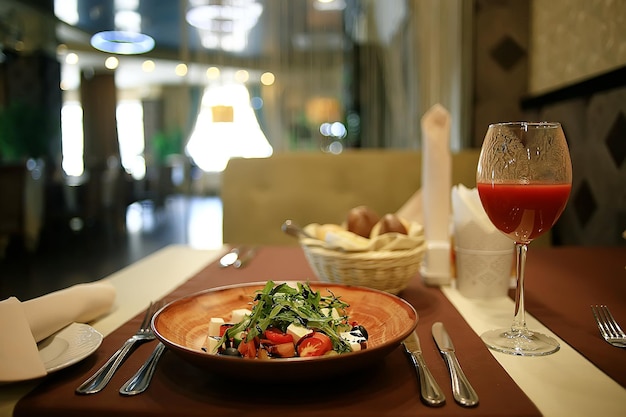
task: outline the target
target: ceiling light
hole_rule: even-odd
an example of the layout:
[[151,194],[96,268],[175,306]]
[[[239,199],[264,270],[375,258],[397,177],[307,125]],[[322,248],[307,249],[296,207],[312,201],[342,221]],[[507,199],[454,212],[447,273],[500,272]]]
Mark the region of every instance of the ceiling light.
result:
[[145,60],[142,64],[142,70],[145,72],[153,72],[155,69],[155,62],[151,60]]
[[141,27],[141,15],[137,12],[133,10],[120,10],[115,12],[114,19],[115,29],[133,32],[139,32]]
[[220,72],[219,68],[215,67],[209,67],[206,72],[206,75],[208,79],[215,79],[219,78],[220,74]]
[[117,68],[119,65],[119,61],[116,57],[110,56],[112,57],[108,57],[105,61],[105,67],[112,70]]
[[151,51],[155,47],[155,42],[153,38],[147,35],[139,33],[123,31],[105,31],[94,34],[91,40],[91,45],[98,50],[105,52],[127,55],[140,54]]
[[249,75],[248,71],[244,70],[237,70],[235,74],[235,80],[242,83],[243,83],[249,80]]
[[135,10],[138,9],[139,5],[139,0],[116,0],[114,1],[115,9]]
[[188,68],[186,64],[182,63],[180,64],[178,64],[175,68],[175,74],[178,76],[182,77],[186,75],[188,71]]
[[262,74],[260,79],[262,84],[268,86],[274,84],[275,80],[275,77],[273,73],[269,72],[266,72]]
[[316,0],[313,4],[314,9],[320,11],[337,11],[346,9],[346,4],[344,0]]
[[65,62],[70,65],[74,65],[78,63],[79,61],[79,56],[75,53],[72,52],[72,53],[67,54],[65,58]]
[[216,28],[216,21],[222,29],[229,26],[222,24],[231,21],[240,27],[244,25],[243,29],[248,30],[255,26],[263,10],[263,6],[255,1],[230,2],[232,3],[222,2],[220,4],[198,5],[189,9],[186,14],[186,19],[189,24],[199,29],[203,29],[210,30]]

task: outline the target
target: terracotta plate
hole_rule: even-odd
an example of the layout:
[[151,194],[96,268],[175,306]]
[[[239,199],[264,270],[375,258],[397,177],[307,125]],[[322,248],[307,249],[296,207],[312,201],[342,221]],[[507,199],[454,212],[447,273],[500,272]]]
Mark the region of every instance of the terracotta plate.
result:
[[417,313],[411,305],[402,299],[388,293],[368,288],[326,283],[310,283],[311,288],[325,295],[331,291],[349,305],[348,316],[364,326],[369,334],[368,349],[347,354],[309,358],[298,358],[263,360],[249,360],[235,357],[221,356],[205,353],[201,349],[206,337],[209,319],[213,317],[228,317],[233,309],[248,308],[256,291],[262,289],[266,283],[249,284],[216,288],[191,295],[169,303],[154,316],[152,326],[158,339],[172,351],[190,362],[211,372],[234,377],[245,375],[247,379],[282,380],[322,377],[351,371],[375,364],[392,351],[415,329],[418,320]]

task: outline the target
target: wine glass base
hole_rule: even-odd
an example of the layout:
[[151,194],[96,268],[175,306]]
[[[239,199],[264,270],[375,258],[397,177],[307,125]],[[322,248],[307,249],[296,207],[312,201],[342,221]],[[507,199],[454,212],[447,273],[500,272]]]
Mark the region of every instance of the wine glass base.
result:
[[481,339],[490,349],[508,354],[523,356],[543,356],[551,354],[559,350],[560,346],[558,342],[552,337],[539,333],[527,330],[523,331],[515,331],[509,328],[507,329],[499,329],[487,331],[481,335]]

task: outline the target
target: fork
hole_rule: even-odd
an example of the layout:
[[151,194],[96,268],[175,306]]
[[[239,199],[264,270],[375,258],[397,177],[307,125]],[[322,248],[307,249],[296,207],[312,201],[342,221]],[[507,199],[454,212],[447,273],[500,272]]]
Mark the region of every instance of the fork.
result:
[[137,344],[155,339],[155,336],[150,326],[151,319],[154,314],[162,304],[151,302],[146,311],[145,315],[138,331],[125,342],[107,361],[104,365],[82,384],[76,389],[76,393],[81,394],[93,394],[99,392],[106,386],[120,366],[128,356]]
[[242,268],[250,261],[252,260],[256,253],[256,249],[257,248],[253,247],[249,249],[243,254],[242,256],[240,251],[241,256],[234,262],[233,267],[237,269]]
[[606,305],[591,306],[592,312],[596,321],[602,337],[609,343],[614,346],[622,348],[626,348],[626,335],[612,315],[609,309]]

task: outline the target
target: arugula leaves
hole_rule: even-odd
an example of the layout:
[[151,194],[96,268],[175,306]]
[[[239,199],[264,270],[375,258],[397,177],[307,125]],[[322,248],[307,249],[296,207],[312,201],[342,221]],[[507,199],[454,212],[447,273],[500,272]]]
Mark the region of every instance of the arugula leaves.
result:
[[[297,283],[297,289],[285,283],[276,285],[273,281],[268,281],[262,290],[258,290],[253,300],[254,305],[251,309],[251,314],[244,317],[241,322],[235,324],[225,332],[218,345],[223,345],[226,341],[242,332],[246,333],[246,341],[249,341],[263,334],[268,327],[275,327],[280,329],[284,332],[289,325],[293,323],[324,333],[329,336],[333,344],[333,349],[339,353],[351,352],[349,344],[340,337],[340,333],[351,329],[346,312],[348,305],[328,290],[329,295],[324,296],[318,291],[314,291],[308,283]],[[340,314],[333,317],[333,309]]]

